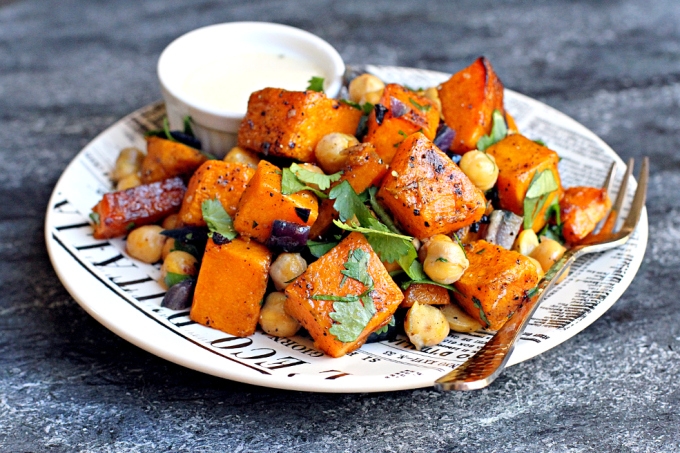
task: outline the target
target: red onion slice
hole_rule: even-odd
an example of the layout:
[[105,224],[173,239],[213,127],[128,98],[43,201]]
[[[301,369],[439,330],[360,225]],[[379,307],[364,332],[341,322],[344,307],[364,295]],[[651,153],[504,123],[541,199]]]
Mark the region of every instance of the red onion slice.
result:
[[269,249],[276,253],[284,252],[289,253],[294,253],[302,251],[306,246],[309,234],[310,227],[292,222],[280,220],[275,220],[272,225],[272,229],[271,234],[266,244]]
[[451,147],[455,138],[456,134],[454,130],[450,128],[445,124],[441,123],[438,128],[437,133],[433,142],[439,149],[445,152]]
[[393,118],[398,118],[410,112],[411,109],[405,104],[401,101],[393,96],[391,96],[390,103],[390,111]]

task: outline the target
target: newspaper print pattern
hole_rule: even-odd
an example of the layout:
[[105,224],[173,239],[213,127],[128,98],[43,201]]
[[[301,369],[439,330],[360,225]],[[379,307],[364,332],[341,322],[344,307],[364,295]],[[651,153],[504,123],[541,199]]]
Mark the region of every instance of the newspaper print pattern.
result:
[[[108,175],[121,148],[134,146],[144,150],[143,132],[160,125],[165,113],[164,104],[156,103],[134,112],[101,134],[78,155],[64,173],[53,193],[46,222],[46,236],[51,257],[62,280],[83,307],[92,311],[91,301],[108,291],[114,294],[118,303],[128,304],[137,310],[137,322],[158,324],[185,340],[186,346],[178,350],[163,350],[162,345],[146,343],[132,333],[118,333],[133,343],[182,365],[234,380],[272,387],[325,392],[356,392],[396,390],[431,386],[435,379],[464,362],[488,341],[492,333],[482,331],[469,334],[453,333],[439,345],[417,351],[406,338],[366,345],[340,359],[332,359],[315,349],[311,337],[275,338],[259,332],[248,338],[238,338],[192,322],[187,311],[176,312],[159,306],[165,292],[158,282],[161,266],[142,263],[126,256],[124,239],[94,240],[87,215],[104,193],[113,189]],[[603,254],[587,256],[573,265],[569,277],[552,291],[536,313],[510,359],[511,365],[531,358],[567,340],[598,318],[618,299],[632,279],[642,259],[647,241],[647,221],[645,212],[638,230],[626,246]],[[506,90],[506,108],[514,117],[521,132],[529,138],[542,140],[562,157],[560,172],[564,186],[580,185],[600,186],[612,161],[622,162],[606,144],[582,126],[557,111],[522,95]],[[356,72],[371,72],[386,81],[417,87],[435,86],[450,77],[443,73],[407,68],[366,66],[352,68]],[[95,289],[77,298],[72,286],[85,285],[85,281],[69,281],[70,266],[79,266],[88,272]],[[194,361],[197,347],[214,355],[207,364]],[[99,319],[117,333],[124,330],[112,320]]]

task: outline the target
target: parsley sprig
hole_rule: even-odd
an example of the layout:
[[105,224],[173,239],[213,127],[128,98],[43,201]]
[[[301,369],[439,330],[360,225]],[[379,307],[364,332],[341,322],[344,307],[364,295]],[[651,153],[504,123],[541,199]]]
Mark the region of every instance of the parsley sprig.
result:
[[324,88],[323,87],[325,79],[321,77],[318,77],[314,76],[308,81],[308,85],[307,90],[319,92],[324,92]]

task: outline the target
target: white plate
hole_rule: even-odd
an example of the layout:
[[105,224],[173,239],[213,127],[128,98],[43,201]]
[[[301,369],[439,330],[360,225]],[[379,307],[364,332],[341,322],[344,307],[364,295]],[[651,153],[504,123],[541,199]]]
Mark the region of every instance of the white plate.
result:
[[[160,267],[145,264],[126,256],[123,239],[101,241],[93,239],[88,214],[104,193],[112,190],[108,175],[120,150],[128,146],[145,147],[143,132],[159,125],[165,111],[162,103],[156,103],[128,115],[99,135],[79,153],[67,168],[56,185],[48,207],[45,225],[47,247],[57,274],[74,299],[92,316],[116,334],[151,353],[186,367],[224,378],[267,387],[318,392],[377,392],[429,387],[433,381],[472,355],[489,337],[488,333],[462,334],[453,333],[440,345],[416,352],[405,339],[367,345],[343,358],[333,359],[315,350],[309,338],[276,339],[259,332],[249,338],[239,338],[191,322],[187,311],[177,312],[160,307],[164,291],[157,283]],[[569,277],[552,292],[538,311],[510,359],[511,365],[531,358],[567,340],[595,321],[618,299],[633,279],[644,254],[648,233],[647,215],[644,210],[638,229],[625,247],[602,254],[586,256],[573,266]],[[529,138],[542,140],[562,157],[560,171],[564,186],[586,185],[600,186],[612,161],[624,164],[611,148],[580,124],[546,105],[506,89],[506,108],[515,118],[520,131]],[[447,79],[448,74],[405,68],[367,66],[363,68],[387,81],[406,84],[413,87],[433,86]]]

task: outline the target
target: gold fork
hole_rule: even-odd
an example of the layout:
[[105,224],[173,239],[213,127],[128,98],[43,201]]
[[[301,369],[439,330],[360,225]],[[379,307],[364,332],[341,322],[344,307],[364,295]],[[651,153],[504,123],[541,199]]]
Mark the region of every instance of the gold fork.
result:
[[[560,276],[580,257],[586,254],[606,251],[625,244],[637,226],[645,203],[648,179],[648,158],[644,157],[640,172],[638,184],[628,215],[619,231],[613,231],[625,200],[628,183],[632,173],[634,161],[630,159],[615,202],[608,216],[599,232],[590,235],[577,245],[570,249],[551,267],[537,286],[535,296],[521,307],[491,339],[486,345],[464,363],[435,382],[435,388],[440,391],[481,389],[489,385],[501,374],[505,367],[517,341],[521,336],[534,313]],[[615,174],[616,162],[611,168],[604,186],[609,190]]]

